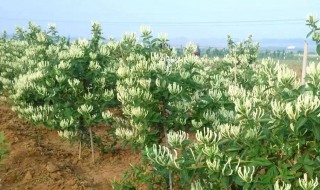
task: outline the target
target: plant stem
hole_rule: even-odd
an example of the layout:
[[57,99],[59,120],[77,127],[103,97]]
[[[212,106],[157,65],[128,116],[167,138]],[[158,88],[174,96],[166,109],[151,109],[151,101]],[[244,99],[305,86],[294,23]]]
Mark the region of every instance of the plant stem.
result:
[[172,170],[169,170],[169,190],[173,190],[172,181]]
[[92,157],[92,162],[95,162],[94,148],[93,145],[93,139],[92,130],[90,126],[89,130],[90,136],[90,142]]
[[[169,177],[168,175],[169,181],[169,190],[173,190],[172,183],[172,170],[169,169]],[[164,142],[167,147],[168,147],[167,131],[167,127],[165,126],[163,126],[164,133],[165,137],[165,141]]]
[[78,156],[79,160],[81,160],[82,150],[82,143],[80,138],[79,145],[79,155]]

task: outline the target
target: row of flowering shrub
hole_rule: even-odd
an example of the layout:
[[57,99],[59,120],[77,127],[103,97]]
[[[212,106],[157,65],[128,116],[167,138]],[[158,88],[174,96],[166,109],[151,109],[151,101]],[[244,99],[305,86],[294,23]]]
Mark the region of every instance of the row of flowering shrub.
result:
[[[258,44],[254,44],[250,36],[245,42],[236,43],[228,38],[229,53],[226,57],[210,59],[193,55],[197,46],[190,44],[184,49],[184,56],[177,56],[175,50],[169,46],[166,34],[160,34],[157,38],[153,37],[150,28],[142,26],[140,38],[134,33],[128,33],[118,41],[111,39],[107,41],[103,39],[101,27],[98,23],[93,23],[91,40],[81,39],[71,42],[66,38],[59,36],[54,26],[50,26],[46,32],[39,27],[29,23],[29,30],[18,29],[13,39],[0,38],[0,92],[12,105],[12,109],[22,118],[36,125],[42,125],[57,132],[61,137],[81,142],[90,144],[94,160],[93,145],[98,142],[92,127],[103,122],[108,123],[114,136],[113,140],[121,140],[123,145],[142,150],[144,163],[134,166],[126,174],[123,180],[113,184],[115,189],[138,189],[144,187],[151,189],[272,189],[279,190],[298,189],[311,190],[319,188],[317,178],[320,174],[320,97],[320,64],[311,64],[308,69],[307,84],[301,85],[294,72],[285,66],[268,59],[257,62]],[[112,108],[120,110],[122,114],[115,114]]]

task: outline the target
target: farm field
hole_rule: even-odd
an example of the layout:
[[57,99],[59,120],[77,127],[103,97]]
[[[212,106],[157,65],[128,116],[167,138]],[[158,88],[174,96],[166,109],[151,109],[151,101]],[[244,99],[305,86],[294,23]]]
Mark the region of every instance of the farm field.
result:
[[139,34],[127,33],[119,40],[103,38],[101,24],[92,22],[91,39],[80,39],[73,41],[59,34],[52,24],[45,31],[39,26],[29,23],[28,29],[17,28],[16,33],[11,39],[3,35],[0,39],[0,129],[5,135],[4,142],[0,135],[0,158],[4,157],[1,161],[0,176],[2,189],[105,189],[126,190],[138,189],[203,190],[219,189],[230,190],[255,189],[284,190],[296,189],[319,190],[320,160],[320,64],[315,62],[308,64],[305,84],[301,82],[301,72],[299,60],[278,61],[269,57],[259,60],[259,45],[250,37],[238,43],[228,36],[228,48],[222,57],[199,56],[197,44],[190,43],[178,51],[170,46],[167,35],[163,34],[153,37],[151,29],[142,25]]

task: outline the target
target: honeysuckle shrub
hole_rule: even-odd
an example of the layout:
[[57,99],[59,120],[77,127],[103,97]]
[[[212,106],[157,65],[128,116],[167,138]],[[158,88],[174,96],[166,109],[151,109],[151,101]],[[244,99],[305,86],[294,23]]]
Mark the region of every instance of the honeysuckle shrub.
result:
[[[91,144],[91,148],[93,143],[93,135],[90,127],[102,122],[103,118],[102,112],[106,109],[116,104],[114,97],[114,91],[116,80],[115,69],[115,57],[110,53],[114,46],[114,42],[106,43],[102,43],[102,32],[99,23],[92,23],[92,36],[91,40],[79,39],[73,42],[61,41],[58,43],[52,43],[49,47],[45,48],[45,52],[39,56],[38,51],[33,51],[33,45],[26,49],[26,54],[19,59],[21,60],[26,59],[31,66],[25,73],[16,76],[13,82],[13,91],[10,97],[14,103],[13,109],[20,116],[36,125],[42,124],[49,129],[58,130],[61,137],[71,140],[78,140],[81,142],[88,142],[88,137],[90,134]],[[42,36],[39,40],[43,43],[47,41],[46,36]],[[42,46],[37,44],[36,48],[42,49]],[[27,38],[21,40],[31,41]]]
[[49,26],[48,31],[42,31],[40,27],[33,24],[29,23],[27,31],[22,29],[18,27],[16,30],[16,34],[10,39],[4,36],[0,42],[0,56],[1,54],[0,63],[0,91],[3,93],[12,93],[13,82],[16,77],[29,71],[37,67],[37,62],[42,62],[49,61],[51,55],[50,52],[53,51],[52,46],[58,43],[60,39],[54,26],[52,25]]
[[[175,56],[174,51],[170,52],[171,56],[165,53],[152,53],[150,59],[145,56],[137,53],[133,53],[125,60],[121,62],[118,70],[117,97],[121,104],[127,125],[117,128],[116,133],[119,138],[132,144],[141,145],[150,144],[150,142],[161,142],[168,130],[177,130],[182,129],[190,131],[209,125],[213,125],[209,121],[217,122],[214,115],[213,110],[220,110],[225,111],[225,105],[230,104],[226,96],[227,87],[223,86],[231,82],[222,79],[219,75],[213,72],[208,72],[208,70],[214,67],[209,67],[202,62],[213,63],[205,58],[200,58],[192,53],[196,46],[190,44],[186,47],[184,56],[180,57]],[[200,122],[200,118],[206,118],[204,123]]]
[[[118,71],[119,80],[117,84],[117,96],[122,105],[122,109],[127,122],[131,124],[123,124],[118,128],[116,133],[120,139],[136,144],[144,145],[151,141],[158,141],[164,137],[167,130],[177,130],[181,129],[189,131],[194,131],[199,128],[225,122],[233,119],[232,114],[233,104],[229,99],[227,93],[228,87],[235,79],[227,72],[233,72],[233,61],[236,57],[241,55],[242,59],[237,60],[238,72],[245,72],[252,69],[248,69],[250,65],[255,59],[257,55],[256,50],[259,45],[254,45],[250,37],[249,40],[236,44],[229,38],[230,48],[232,53],[222,61],[220,60],[212,60],[205,57],[200,58],[194,55],[197,46],[191,43],[187,45],[182,56],[176,56],[174,50],[163,48],[170,46],[164,45],[168,40],[160,38],[158,40],[162,43],[160,51],[154,53],[149,57],[137,51],[131,46],[131,53],[126,59],[122,59]],[[151,42],[146,43],[147,40],[151,38],[151,31],[147,28],[143,28],[142,33],[143,42],[142,47],[148,47]],[[136,36],[130,35],[125,37],[127,44],[136,44]],[[216,113],[225,116],[220,122]]]
[[[134,166],[126,174],[122,181],[114,183],[114,189],[123,189],[138,188],[145,184],[149,189],[167,189],[170,185],[170,174],[174,189],[276,189],[319,189],[318,180],[320,173],[319,141],[320,137],[319,129],[320,121],[320,101],[317,88],[319,72],[318,64],[311,64],[308,69],[313,71],[307,74],[309,84],[301,86],[294,72],[284,66],[267,59],[258,64],[252,64],[247,68],[252,68],[252,75],[245,76],[252,85],[244,87],[241,81],[231,81],[225,96],[234,104],[234,109],[224,110],[225,118],[231,118],[224,123],[216,122],[213,126],[200,128],[195,132],[195,137],[189,138],[193,134],[178,130],[168,131],[167,137],[168,144],[155,144],[151,147],[146,145],[143,155],[144,162],[140,165]],[[220,122],[223,114],[217,114],[213,112]]]

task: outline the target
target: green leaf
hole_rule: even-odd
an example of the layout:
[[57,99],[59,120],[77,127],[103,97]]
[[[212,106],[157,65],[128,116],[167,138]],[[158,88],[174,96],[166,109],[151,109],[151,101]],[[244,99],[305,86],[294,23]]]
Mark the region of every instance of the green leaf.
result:
[[[312,30],[307,34],[306,38],[310,37],[310,36],[314,31],[315,30]],[[307,23],[307,25],[308,25],[308,24]]]
[[316,51],[319,56],[320,54],[320,44],[318,44],[316,48]]
[[268,166],[272,165],[272,161],[271,163],[267,158],[257,158],[259,157],[255,158],[252,160],[252,164],[253,162],[255,165],[264,166]]
[[303,117],[299,118],[299,119],[296,124],[296,127],[298,131],[307,121],[307,118]]
[[319,141],[320,139],[320,127],[316,125],[313,125],[313,129],[312,127],[313,131],[314,134],[315,138],[315,139]]

